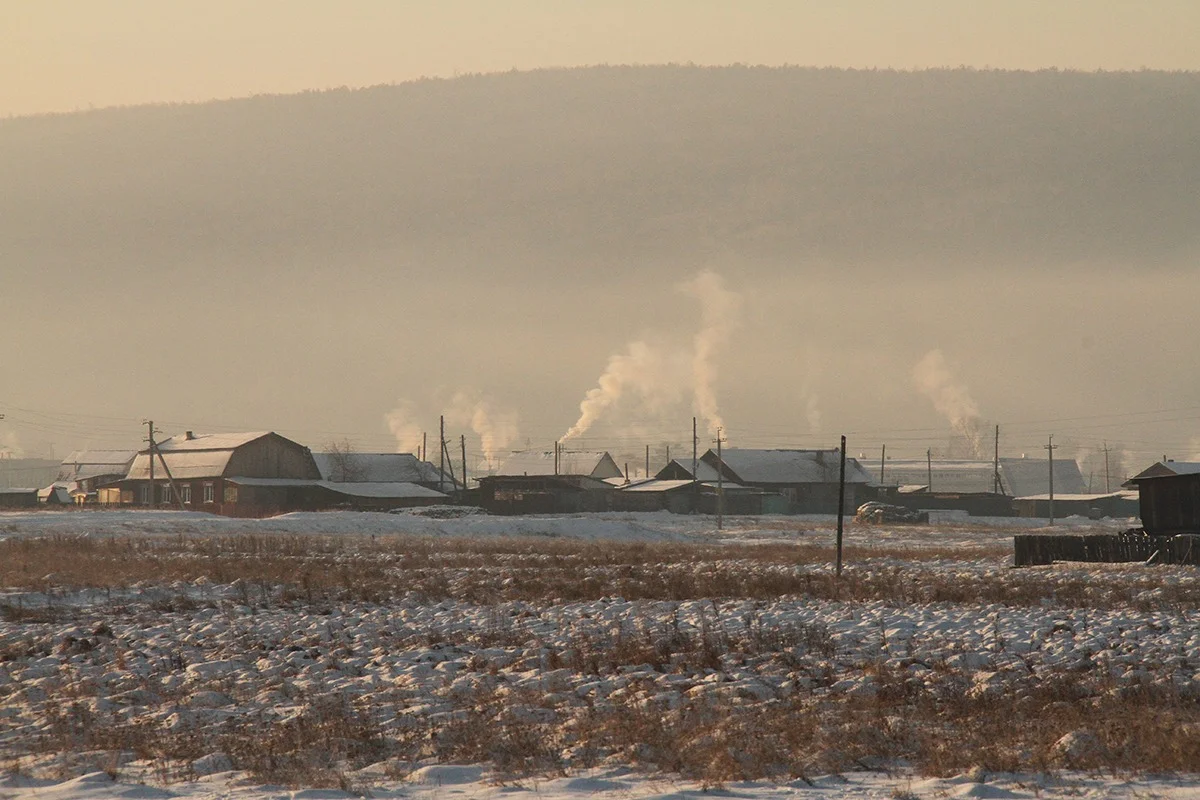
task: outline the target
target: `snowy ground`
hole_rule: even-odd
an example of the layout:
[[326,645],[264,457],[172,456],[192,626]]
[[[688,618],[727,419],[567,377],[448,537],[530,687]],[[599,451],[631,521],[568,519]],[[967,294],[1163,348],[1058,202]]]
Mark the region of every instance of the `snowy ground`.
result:
[[[846,541],[856,554],[840,584],[818,560],[833,540],[832,517],[735,517],[718,533],[711,518],[638,513],[556,518],[430,517],[379,514],[292,514],[268,520],[235,520],[174,512],[0,513],[0,668],[0,798],[148,797],[227,798],[416,797],[681,797],[704,792],[734,797],[1200,797],[1200,576],[1195,568],[1133,565],[1061,565],[1011,570],[1011,535],[1045,521],[942,519],[928,526],[848,527]],[[285,564],[261,578],[216,579],[247,568],[245,548],[265,566]],[[139,579],[111,578],[105,557],[138,559]],[[1131,522],[1071,520],[1059,528],[1120,530]],[[92,576],[71,565],[72,550],[96,554]],[[520,546],[473,550],[462,539],[493,545],[515,536]],[[1135,768],[1155,762],[1170,774]]]

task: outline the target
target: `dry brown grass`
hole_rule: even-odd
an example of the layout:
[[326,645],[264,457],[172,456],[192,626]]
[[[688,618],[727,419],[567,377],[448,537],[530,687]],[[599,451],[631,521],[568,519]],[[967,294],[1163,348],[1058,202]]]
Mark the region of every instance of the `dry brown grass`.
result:
[[[831,550],[807,544],[723,545],[593,542],[538,539],[471,540],[412,537],[329,537],[282,535],[231,535],[198,537],[148,537],[142,536],[17,538],[0,542],[0,586],[44,592],[48,599],[39,606],[1,605],[0,614],[12,621],[58,618],[54,593],[79,588],[118,590],[149,584],[161,587],[204,579],[214,584],[236,584],[241,605],[262,606],[278,603],[383,602],[409,592],[432,600],[566,602],[612,597],[682,601],[709,598],[771,599],[791,594],[851,601],[880,600],[899,604],[938,602],[982,603],[1024,606],[1052,603],[1062,606],[1176,611],[1200,607],[1200,581],[1162,582],[1158,568],[1131,568],[1100,581],[1084,573],[1059,575],[1042,570],[1006,570],[995,559],[980,561],[976,554],[955,559],[953,552],[898,549],[847,550],[845,576],[836,580],[829,568]],[[194,592],[158,592],[162,610],[182,610],[205,600]],[[949,571],[927,562],[957,561],[961,568]]]

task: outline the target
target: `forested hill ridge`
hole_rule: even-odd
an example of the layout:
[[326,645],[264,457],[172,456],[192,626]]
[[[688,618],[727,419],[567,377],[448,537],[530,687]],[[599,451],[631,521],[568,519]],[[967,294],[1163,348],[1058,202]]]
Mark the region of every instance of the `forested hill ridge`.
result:
[[51,271],[81,256],[100,267],[135,254],[147,264],[217,252],[249,258],[271,251],[295,251],[330,259],[392,249],[426,252],[455,265],[498,252],[538,274],[657,257],[684,260],[715,252],[784,265],[799,261],[854,265],[935,262],[956,268],[1081,264],[1174,266],[1196,254],[1200,226],[1200,75],[1193,73],[1104,73],[943,70],[912,72],[793,68],[638,66],[518,72],[196,104],[136,107],[0,120],[0,239],[16,267]]

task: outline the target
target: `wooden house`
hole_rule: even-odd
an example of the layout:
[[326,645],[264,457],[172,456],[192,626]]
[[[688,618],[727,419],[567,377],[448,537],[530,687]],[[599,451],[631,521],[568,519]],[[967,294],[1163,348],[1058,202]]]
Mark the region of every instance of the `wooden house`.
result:
[[259,516],[285,511],[318,507],[313,487],[322,478],[309,449],[274,432],[263,432],[197,435],[190,432],[159,442],[153,457],[149,449],[138,452],[120,485],[122,504],[192,508],[235,516]]
[[1200,462],[1161,461],[1129,479],[1128,483],[1136,486],[1138,491],[1140,516],[1144,530],[1150,535],[1170,535],[1183,533],[1200,534]]
[[[721,472],[724,480],[782,495],[788,502],[787,513],[837,513],[840,475],[840,451],[835,448],[827,450],[748,449],[730,448],[724,450],[720,459],[714,450],[707,451],[701,459],[705,464]],[[852,514],[862,502],[875,497],[872,479],[855,458],[846,458],[844,511]]]
[[70,494],[77,504],[100,502],[100,488],[106,488],[124,479],[137,453],[133,450],[83,450],[72,452],[60,465],[56,482],[65,482],[71,485]]

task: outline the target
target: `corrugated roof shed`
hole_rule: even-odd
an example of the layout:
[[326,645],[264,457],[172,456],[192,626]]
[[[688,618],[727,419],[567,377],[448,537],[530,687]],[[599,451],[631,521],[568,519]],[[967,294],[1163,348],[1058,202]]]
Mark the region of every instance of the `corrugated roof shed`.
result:
[[[826,484],[839,482],[840,454],[836,448],[828,450],[779,450],[731,448],[723,451],[722,461],[726,469],[734,474],[739,482],[747,484]],[[846,458],[846,483],[866,484],[871,482],[871,477],[854,458]],[[716,452],[711,450],[705,454],[705,461],[716,464]]]

